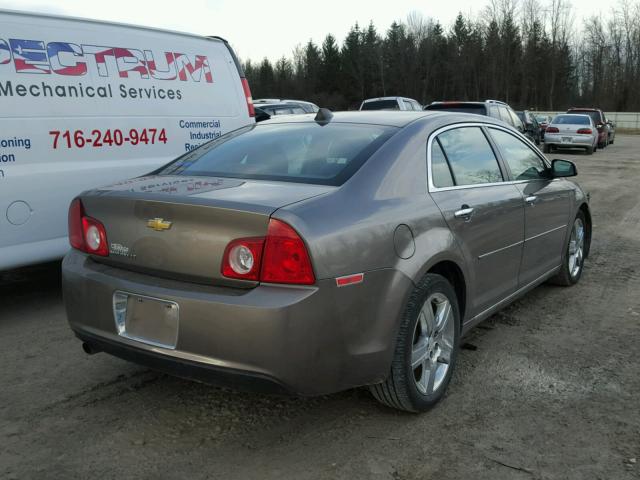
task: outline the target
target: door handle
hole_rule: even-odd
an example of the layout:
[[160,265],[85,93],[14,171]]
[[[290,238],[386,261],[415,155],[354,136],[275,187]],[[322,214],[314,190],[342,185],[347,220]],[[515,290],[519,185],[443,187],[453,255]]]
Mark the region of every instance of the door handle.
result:
[[525,199],[526,203],[527,203],[532,206],[537,202],[538,197],[536,196],[527,196]]
[[474,211],[474,208],[470,207],[467,205],[463,205],[461,209],[453,213],[455,218],[463,219],[466,221],[470,220],[471,217]]

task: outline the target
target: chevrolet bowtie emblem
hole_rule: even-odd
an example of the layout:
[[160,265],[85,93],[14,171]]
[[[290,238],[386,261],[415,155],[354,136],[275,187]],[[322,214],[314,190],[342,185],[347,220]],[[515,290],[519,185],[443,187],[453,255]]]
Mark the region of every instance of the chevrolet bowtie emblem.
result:
[[172,222],[168,221],[166,221],[162,218],[152,218],[154,219],[149,219],[147,222],[147,227],[152,229],[156,231],[162,231],[170,229],[172,225]]

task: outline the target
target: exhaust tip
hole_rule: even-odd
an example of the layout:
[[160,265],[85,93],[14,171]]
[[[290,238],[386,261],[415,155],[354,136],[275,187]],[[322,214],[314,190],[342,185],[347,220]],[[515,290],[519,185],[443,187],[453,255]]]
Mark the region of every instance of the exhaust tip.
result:
[[93,355],[100,352],[100,350],[94,346],[86,342],[82,342],[82,348],[85,353],[89,355]]

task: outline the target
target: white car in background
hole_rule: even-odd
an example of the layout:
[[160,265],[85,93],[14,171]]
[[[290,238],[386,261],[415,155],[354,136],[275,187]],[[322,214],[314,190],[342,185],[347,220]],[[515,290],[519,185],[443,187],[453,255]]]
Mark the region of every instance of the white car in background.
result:
[[585,114],[560,114],[553,118],[546,129],[544,137],[544,153],[551,153],[554,148],[583,148],[589,156],[597,149],[598,137],[598,131],[590,116]]
[[[69,249],[67,238],[67,212],[71,200],[84,190],[146,174],[204,143],[253,122],[254,110],[247,81],[234,53],[224,39],[90,20],[0,10],[0,208],[0,270],[61,258]],[[185,188],[195,191],[202,187],[196,183],[185,185],[167,180],[166,189]]]
[[358,110],[390,110],[413,111],[421,111],[423,108],[421,104],[414,99],[403,97],[380,97],[376,98],[365,99]]

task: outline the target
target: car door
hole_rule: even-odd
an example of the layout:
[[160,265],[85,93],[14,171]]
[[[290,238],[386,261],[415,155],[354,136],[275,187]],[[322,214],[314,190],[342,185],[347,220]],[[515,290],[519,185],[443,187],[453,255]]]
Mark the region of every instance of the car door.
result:
[[504,172],[487,138],[483,127],[479,125],[445,127],[429,140],[429,190],[455,237],[466,259],[470,276],[469,283],[469,295],[470,317],[479,314],[497,303],[516,290],[522,251],[524,224],[524,208],[521,193],[513,184],[504,183]]
[[573,191],[570,183],[560,178],[552,179],[547,176],[548,165],[541,155],[513,133],[498,127],[489,127],[489,132],[516,186],[521,193],[524,206],[524,223],[525,227],[523,252],[519,278],[520,287],[527,285],[549,273],[561,264],[571,205],[570,195]]

